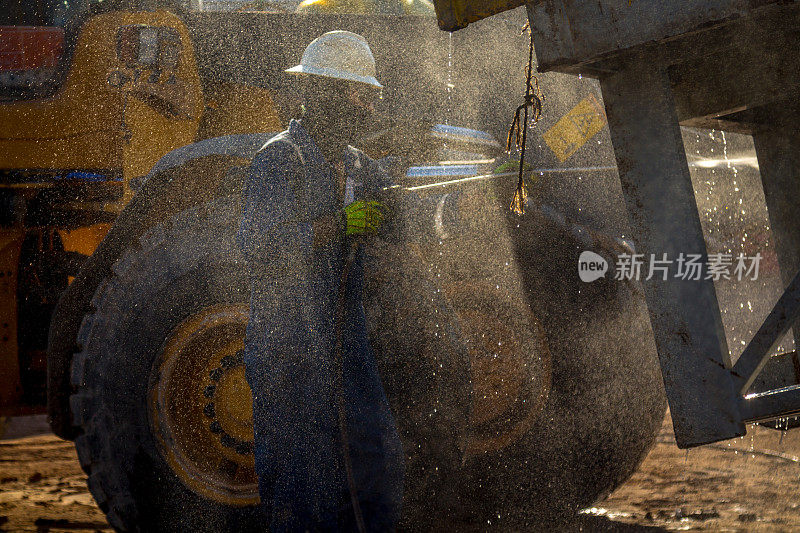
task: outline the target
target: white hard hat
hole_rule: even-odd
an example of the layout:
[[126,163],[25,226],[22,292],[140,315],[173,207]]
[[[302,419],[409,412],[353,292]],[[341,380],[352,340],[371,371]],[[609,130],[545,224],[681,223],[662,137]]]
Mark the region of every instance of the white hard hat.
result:
[[284,72],[296,74],[310,74],[364,83],[379,88],[383,88],[376,78],[376,70],[375,61],[367,41],[360,35],[347,31],[338,30],[325,33],[310,43],[304,51],[300,64]]

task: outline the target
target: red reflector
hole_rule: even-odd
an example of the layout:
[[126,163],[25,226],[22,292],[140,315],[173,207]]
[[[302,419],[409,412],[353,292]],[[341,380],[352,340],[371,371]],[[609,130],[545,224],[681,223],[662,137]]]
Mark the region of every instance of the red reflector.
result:
[[17,71],[56,67],[63,52],[64,46],[64,30],[58,27],[18,26],[0,26],[0,71]]

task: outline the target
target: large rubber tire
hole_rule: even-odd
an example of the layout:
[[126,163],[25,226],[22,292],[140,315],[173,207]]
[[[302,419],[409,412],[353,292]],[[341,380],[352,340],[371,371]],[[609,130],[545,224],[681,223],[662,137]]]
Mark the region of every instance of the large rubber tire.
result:
[[503,221],[502,211],[491,218],[484,217],[484,237],[444,245],[443,256],[452,255],[447,268],[459,276],[517,289],[544,330],[552,360],[552,381],[547,400],[527,434],[502,450],[471,457],[462,471],[461,500],[471,504],[464,507],[463,523],[488,524],[510,530],[541,528],[541,524],[563,519],[605,497],[630,477],[652,447],[663,420],[666,404],[654,339],[640,286],[605,278],[590,284],[578,280],[577,260],[582,250],[592,249],[613,260],[615,250],[607,249],[607,243],[587,237],[586,229],[534,211],[509,220],[506,228],[490,228],[486,220]]
[[403,443],[405,459],[405,477],[401,529],[435,530],[440,517],[453,515],[460,505],[456,484],[470,432],[470,413],[472,390],[469,354],[453,310],[434,280],[435,276],[413,245],[400,245],[378,241],[366,246],[364,305],[371,342],[386,393]]
[[[205,497],[187,487],[184,476],[177,472],[152,415],[154,380],[162,379],[163,358],[175,331],[205,309],[250,301],[246,266],[233,241],[240,216],[237,197],[228,197],[181,212],[166,224],[156,226],[140,239],[140,247],[127,250],[114,266],[113,275],[100,285],[93,299],[94,312],[85,317],[78,340],[81,350],[73,356],[73,384],[77,392],[70,398],[76,424],[83,432],[75,441],[81,465],[88,474],[90,490],[114,527],[126,531],[263,531],[269,521],[257,505],[237,507]],[[435,286],[416,263],[413,273],[384,264],[390,287],[404,286],[401,295],[391,291],[378,294],[384,305],[372,298],[365,305],[385,310],[384,317],[374,320],[391,338],[378,334],[389,348],[379,356],[380,360],[409,363],[384,379],[401,430],[407,461],[408,481],[405,488],[405,524],[427,522],[435,510],[446,514],[454,500],[442,496],[453,490],[452,478],[460,465],[470,405],[469,364],[453,323],[441,322],[443,336],[426,335],[434,325],[422,319],[397,327],[390,309],[411,308],[415,317],[450,316],[443,294],[430,298]],[[412,342],[410,347],[398,342],[399,337]],[[420,341],[422,329],[430,342]]]
[[[532,217],[519,226],[524,235],[539,235],[516,242],[518,257],[533,258],[522,269],[531,307],[544,326],[553,358],[553,382],[548,403],[531,435],[525,454],[529,463],[538,465],[534,475],[520,478],[517,485],[520,490],[531,489],[525,505],[516,505],[523,500],[512,491],[504,502],[504,511],[510,520],[523,523],[531,517],[524,512],[525,507],[536,513],[572,512],[589,506],[605,497],[632,475],[654,444],[666,413],[666,400],[654,337],[641,285],[606,278],[590,283],[580,281],[577,270],[578,258],[582,250],[593,249],[602,254],[613,264],[617,254],[627,250],[612,249],[598,239],[588,244],[573,225],[568,233],[551,230],[547,222]],[[533,504],[541,493],[548,496]],[[553,507],[541,507],[548,501]]]
[[593,319],[578,318],[577,313],[566,311],[563,318],[572,324],[560,330],[550,324],[548,340],[553,359],[552,383],[547,402],[538,418],[524,437],[497,453],[478,456],[471,459],[464,469],[462,500],[473,502],[463,520],[469,523],[486,523],[516,530],[564,519],[602,499],[631,476],[653,445],[665,413],[665,405],[659,371],[652,352],[630,350],[630,339],[634,336],[644,339],[652,339],[645,311],[638,301],[619,302],[630,308],[609,309],[606,316]]
[[[542,323],[552,357],[552,383],[546,404],[525,434],[493,451],[465,457],[464,427],[470,413],[469,372],[458,340],[462,333],[456,320],[426,321],[425,316],[453,317],[475,305],[468,300],[444,301],[424,262],[406,257],[401,265],[391,262],[373,281],[387,288],[379,299],[366,298],[367,315],[375,317],[370,326],[389,398],[401,429],[407,462],[404,527],[419,530],[444,525],[498,523],[520,528],[546,512],[566,512],[592,503],[630,476],[652,444],[665,409],[652,337],[641,296],[628,286],[577,286],[564,279],[564,272],[575,270],[574,242],[532,238],[523,255],[546,252],[549,261],[523,271],[533,316]],[[75,440],[80,462],[89,477],[89,488],[113,526],[122,531],[255,531],[264,529],[267,518],[258,505],[235,506],[208,498],[187,487],[166,457],[151,418],[150,391],[159,374],[160,355],[172,331],[204,309],[225,304],[242,304],[249,300],[246,267],[233,241],[239,217],[237,197],[227,197],[185,211],[150,230],[114,264],[113,274],[99,286],[93,300],[94,311],[85,317],[78,340],[80,351],[74,355],[72,411],[82,434]],[[519,302],[496,305],[497,317],[519,315]],[[414,321],[403,320],[409,301],[422,308]],[[477,270],[471,273],[484,283],[494,281]],[[485,261],[487,272],[504,270]],[[446,335],[436,336],[437,323]],[[415,357],[422,350],[431,356]]]
[[246,267],[232,239],[239,216],[235,199],[226,198],[184,211],[165,224],[154,227],[140,239],[141,248],[129,248],[114,265],[113,275],[98,287],[93,300],[94,312],[84,318],[78,340],[81,351],[73,356],[72,381],[77,390],[70,400],[75,422],[83,432],[75,441],[80,463],[88,475],[89,489],[112,525],[122,531],[262,531],[265,518],[259,505],[236,507],[212,501],[189,489],[178,477],[159,448],[149,411],[150,387],[159,356],[170,333],[185,320],[201,310],[215,305],[245,303],[249,301]]

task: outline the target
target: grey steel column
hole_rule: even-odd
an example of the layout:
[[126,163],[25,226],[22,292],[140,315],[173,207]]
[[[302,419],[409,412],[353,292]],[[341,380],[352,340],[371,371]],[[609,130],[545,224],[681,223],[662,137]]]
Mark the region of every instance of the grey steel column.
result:
[[754,139],[762,182],[772,233],[774,239],[783,281],[786,286],[800,267],[800,133],[796,126],[770,129],[755,133]]
[[[784,287],[788,285],[800,268],[800,199],[800,133],[795,121],[793,126],[775,127],[759,131],[753,136],[759,164],[759,168],[772,234]],[[792,359],[796,381],[800,381],[800,361],[796,352]],[[800,349],[800,330],[795,326],[794,333],[796,347]],[[791,124],[793,121],[784,116],[784,120]]]
[[[664,252],[674,261],[680,253],[702,254],[705,263],[706,250],[668,76],[658,57],[639,55],[621,62],[625,68],[600,80],[618,167],[637,251],[649,259],[651,252],[659,258]],[[730,361],[713,282],[672,279],[664,281],[656,275],[653,280],[643,282],[678,446],[689,447],[742,435],[746,432],[738,411],[734,384],[729,371]]]

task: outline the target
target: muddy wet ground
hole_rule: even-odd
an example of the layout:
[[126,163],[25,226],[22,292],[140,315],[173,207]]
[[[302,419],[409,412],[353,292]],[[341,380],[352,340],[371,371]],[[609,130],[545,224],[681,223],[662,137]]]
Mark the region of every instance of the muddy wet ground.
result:
[[[653,449],[633,477],[605,500],[565,524],[542,524],[541,531],[617,531],[628,532],[668,530],[796,532],[800,529],[800,431],[787,433],[782,440],[779,432],[752,426],[747,437],[685,452],[674,445],[670,421],[667,417]],[[72,444],[48,433],[0,440],[0,531],[80,532],[112,530],[90,496]]]
[[[86,476],[80,468],[74,447],[71,442],[64,441],[51,434],[40,434],[29,436],[0,440],[0,531],[38,531],[43,532],[82,531],[113,531],[86,488]],[[40,433],[38,424],[33,424],[32,433]]]

